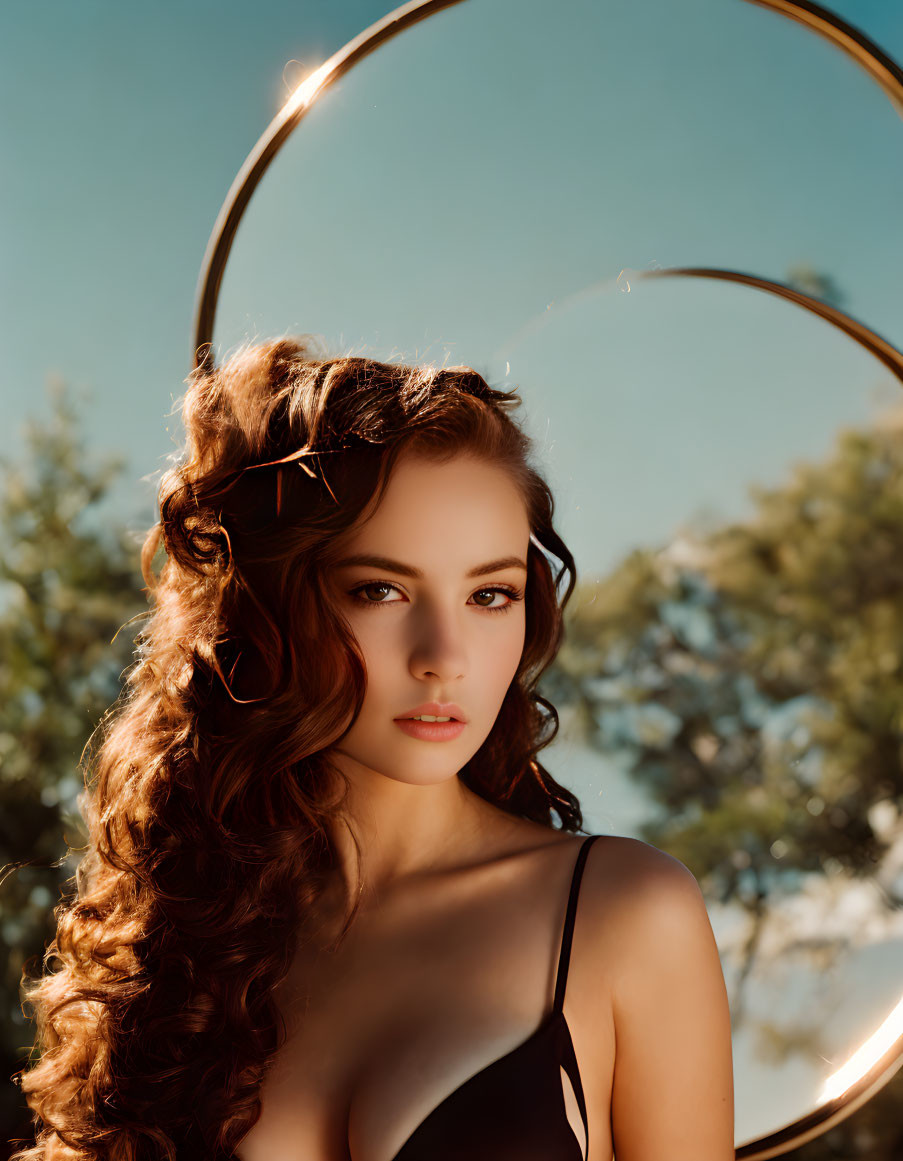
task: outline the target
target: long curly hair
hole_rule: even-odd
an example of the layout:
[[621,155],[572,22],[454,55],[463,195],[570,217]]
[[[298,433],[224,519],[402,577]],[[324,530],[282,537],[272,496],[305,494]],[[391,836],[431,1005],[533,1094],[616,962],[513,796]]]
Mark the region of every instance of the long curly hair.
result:
[[[151,603],[121,695],[100,722],[82,756],[86,786],[78,801],[90,838],[70,895],[55,907],[57,930],[38,977],[21,979],[37,1027],[31,1067],[15,1075],[35,1116],[36,1144],[16,1151],[11,1161],[227,1159],[260,1115],[260,1084],[286,1034],[273,995],[291,965],[300,924],[337,862],[328,824],[343,811],[342,776],[326,754],[359,715],[366,687],[365,663],[348,625],[332,602],[326,575],[332,544],[377,505],[400,453],[411,450],[441,463],[465,451],[509,471],[525,500],[530,528],[523,654],[491,732],[458,775],[471,791],[515,816],[576,833],[584,827],[579,803],[536,759],[559,730],[556,708],[535,689],[562,642],[562,613],[577,581],[572,556],[554,529],[552,492],[530,461],[531,441],[507,413],[522,402],[515,391],[495,390],[470,367],[405,366],[352,356],[323,357],[309,336],[243,346],[218,368],[202,368],[190,375],[182,402],[186,447],[159,482],[160,520],[148,531],[140,560]],[[167,556],[156,579],[151,568],[161,545]]]

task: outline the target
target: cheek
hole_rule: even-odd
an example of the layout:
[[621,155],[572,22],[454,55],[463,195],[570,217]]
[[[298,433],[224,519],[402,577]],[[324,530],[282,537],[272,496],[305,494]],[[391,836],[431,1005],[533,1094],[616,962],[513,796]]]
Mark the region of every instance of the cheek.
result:
[[[525,643],[525,617],[520,609],[501,625],[485,624],[477,629],[464,647],[469,662],[467,680],[468,686],[479,686],[485,691],[495,691],[501,699],[517,669]],[[379,689],[388,688],[392,679],[397,682],[399,667],[407,667],[410,643],[400,617],[396,619],[391,611],[378,612],[374,611],[349,615],[348,620],[362,653],[369,677],[367,701],[379,700]],[[385,676],[385,685],[379,680]]]
[[392,626],[392,613],[366,612],[348,616],[348,621],[363,657],[369,678],[368,691],[381,688],[379,679],[383,675],[396,674],[404,653],[403,639],[399,626]]
[[393,634],[386,631],[387,627],[381,614],[356,613],[347,618],[362,652],[369,658],[379,654],[380,650],[390,644]]
[[[525,621],[523,616],[516,613],[511,615],[512,623],[505,625],[504,631],[488,635],[481,641],[478,653],[479,662],[474,655],[474,669],[478,669],[493,686],[504,692],[516,672],[523,650],[525,639]],[[479,676],[474,670],[473,676]]]

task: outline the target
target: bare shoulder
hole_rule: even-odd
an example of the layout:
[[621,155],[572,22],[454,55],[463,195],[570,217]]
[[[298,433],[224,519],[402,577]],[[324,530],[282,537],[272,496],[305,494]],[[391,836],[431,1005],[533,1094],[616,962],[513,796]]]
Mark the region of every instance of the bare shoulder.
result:
[[692,872],[679,859],[647,843],[629,836],[601,836],[588,853],[580,893],[581,922],[590,935],[585,954],[603,956],[614,1000],[618,998],[620,984],[635,980],[646,966],[653,971],[665,947],[673,950],[676,941],[710,959],[715,945],[702,892]]
[[691,871],[679,860],[639,840],[606,835],[588,854],[581,894],[583,976],[605,980],[617,1046],[611,1083],[611,1119],[617,1155],[641,1161],[667,1156],[674,1161],[723,1161],[733,1157],[733,1096],[730,1012],[720,957],[701,890]]
[[626,836],[602,835],[588,855],[585,874],[588,884],[594,883],[618,890],[644,891],[672,881],[696,884],[696,879],[685,865],[673,856],[641,840]]

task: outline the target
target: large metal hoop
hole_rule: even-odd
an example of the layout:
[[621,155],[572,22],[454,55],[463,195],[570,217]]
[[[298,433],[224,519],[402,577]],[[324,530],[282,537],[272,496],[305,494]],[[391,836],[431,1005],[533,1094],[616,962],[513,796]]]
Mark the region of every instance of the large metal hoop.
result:
[[[214,320],[224,269],[243,213],[269,164],[318,98],[343,75],[387,41],[438,12],[464,2],[460,0],[411,0],[369,27],[337,52],[297,87],[256,143],[234,180],[215,223],[203,259],[196,292],[193,367],[211,368]],[[767,1161],[816,1138],[860,1108],[903,1067],[903,1034],[899,1035],[837,1095],[829,1098],[811,1112],[776,1131],[736,1147],[737,1161]],[[794,20],[839,48],[881,87],[899,114],[903,117],[903,71],[882,49],[862,32],[819,5],[806,0],[744,0]],[[880,361],[903,383],[903,353],[860,321],[792,287],[739,271],[701,267],[683,267],[634,272],[634,278],[695,277],[733,281],[786,299],[820,317],[841,330]]]

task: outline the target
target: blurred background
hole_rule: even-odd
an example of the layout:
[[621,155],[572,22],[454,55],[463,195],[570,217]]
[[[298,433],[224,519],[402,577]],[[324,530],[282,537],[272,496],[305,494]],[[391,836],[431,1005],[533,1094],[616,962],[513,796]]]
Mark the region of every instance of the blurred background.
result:
[[[703,885],[725,966],[735,1026],[739,1144],[805,1114],[823,1081],[886,1016],[903,993],[903,613],[903,453],[900,385],[887,370],[825,324],[739,286],[730,299],[698,284],[676,299],[632,273],[689,261],[730,264],[703,232],[717,222],[736,246],[733,262],[846,310],[903,347],[900,285],[903,123],[874,85],[831,49],[741,0],[700,0],[697,11],[737,9],[748,63],[768,58],[777,72],[759,79],[775,101],[740,126],[740,104],[712,99],[711,78],[737,76],[740,65],[716,24],[693,47],[714,71],[653,68],[638,54],[615,60],[630,17],[612,6],[610,83],[629,97],[610,120],[619,146],[654,139],[673,170],[690,154],[699,184],[675,182],[663,215],[652,178],[633,166],[613,166],[637,212],[614,217],[616,241],[590,229],[601,184],[549,190],[540,171],[519,186],[514,152],[493,182],[491,131],[480,145],[479,181],[451,182],[461,124],[485,124],[510,94],[574,112],[554,121],[562,155],[583,153],[580,97],[563,91],[565,51],[546,35],[552,87],[534,83],[526,50],[486,57],[486,87],[455,88],[454,121],[426,141],[416,115],[432,111],[430,52],[457,59],[492,43],[493,10],[471,0],[421,26],[421,76],[393,69],[392,52],[411,54],[413,39],[390,42],[299,130],[254,197],[226,273],[216,342],[222,352],[247,334],[313,330],[334,346],[378,356],[470,362],[495,382],[523,386],[530,426],[560,501],[560,525],[582,568],[564,648],[544,684],[564,723],[547,764],[582,800],[587,831],[635,834],[682,859]],[[182,437],[174,409],[192,362],[194,297],[208,236],[237,170],[298,81],[392,7],[376,3],[159,3],[152,8],[55,0],[5,13],[0,84],[6,87],[0,215],[3,339],[0,516],[0,866],[35,860],[0,883],[0,1054],[6,1078],[27,1060],[33,1033],[18,1004],[19,975],[53,936],[52,910],[75,870],[65,851],[85,842],[74,798],[83,785],[78,758],[132,658],[134,617],[146,607],[137,546],[155,517],[154,482]],[[384,181],[367,191],[367,206],[312,183],[292,237],[307,261],[287,272],[276,260],[297,179],[320,156],[339,166],[337,134],[360,155],[384,131],[373,157],[392,157],[395,173],[423,173],[429,213]],[[788,1156],[803,1160],[903,1157],[900,1073],[860,1110]],[[446,281],[448,301],[430,299],[440,324],[416,313],[421,291],[403,275],[416,257],[430,269],[452,269],[459,238],[485,231],[478,309],[463,310],[465,282]],[[543,406],[561,362],[588,334],[622,393],[598,397],[595,383],[571,378],[572,411]],[[899,61],[903,56],[903,9],[880,0],[829,5]],[[773,165],[768,180],[795,193],[789,209],[750,185],[748,205],[727,195],[756,143]],[[28,1137],[28,1117],[14,1085],[0,1086],[3,1137]],[[339,235],[366,274],[391,268],[388,297],[332,259]],[[708,112],[672,133],[657,114],[685,93]],[[819,149],[820,113],[862,153]],[[520,36],[556,27],[553,10],[529,3]],[[482,219],[463,197],[482,182],[500,217]],[[508,219],[530,244],[490,250]],[[775,128],[791,94],[799,137]],[[365,254],[374,226],[394,257]],[[407,78],[393,92],[380,82],[383,74]],[[379,127],[361,113],[379,107]]]

